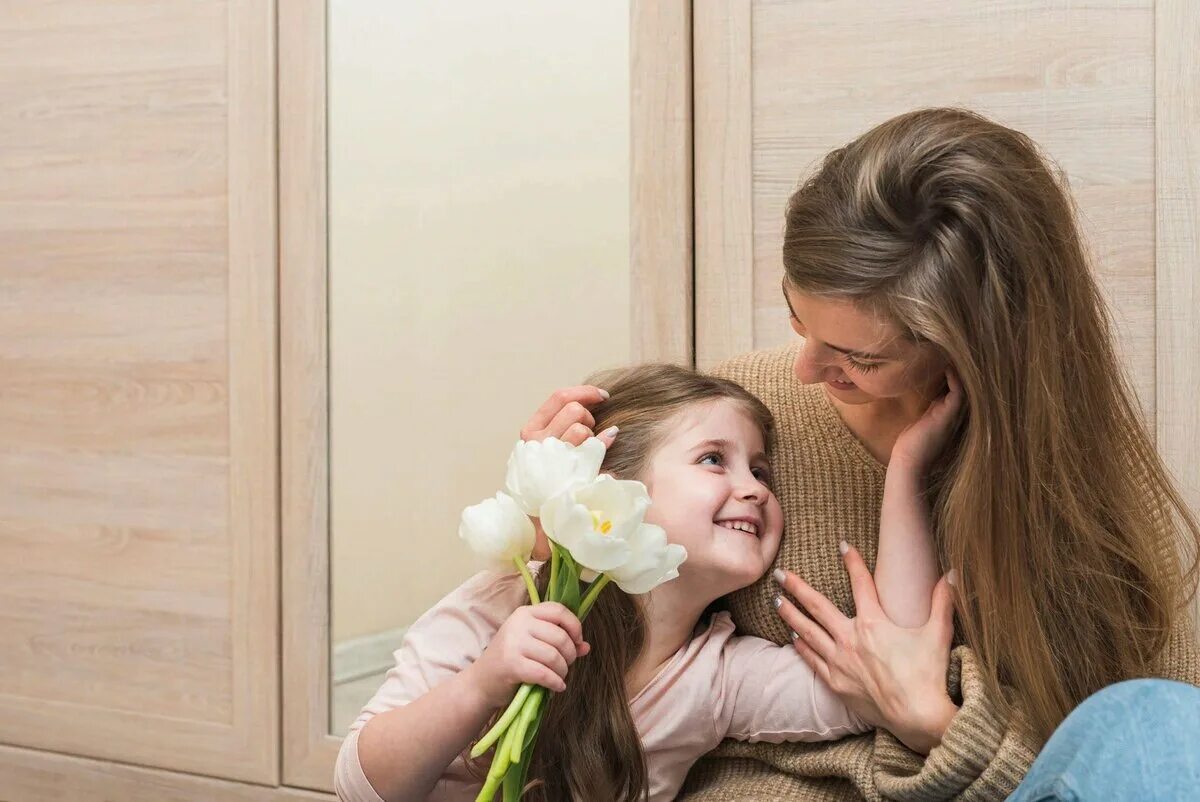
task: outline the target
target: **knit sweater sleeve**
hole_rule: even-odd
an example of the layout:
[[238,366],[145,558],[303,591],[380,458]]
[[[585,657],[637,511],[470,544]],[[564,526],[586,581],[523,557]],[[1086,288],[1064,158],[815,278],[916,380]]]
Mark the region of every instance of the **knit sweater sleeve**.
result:
[[[984,685],[974,652],[969,647],[959,646],[953,651],[949,675],[949,687],[952,697],[961,707],[937,747],[925,758],[912,752],[886,731],[876,732],[874,778],[882,798],[915,802],[955,799],[967,801],[1004,799],[1014,791],[1037,756],[1041,745],[1015,721],[1001,714]],[[1200,666],[1193,622],[1189,616],[1181,616],[1174,627],[1166,649],[1152,670],[1155,676],[1200,685]]]
[[925,758],[911,751],[885,729],[876,732],[873,773],[876,786],[882,798],[914,802],[955,799],[968,800],[993,800],[1006,798],[1019,784],[1038,753],[1039,746],[1017,723],[1004,715],[986,688],[974,653],[969,647],[959,646],[953,651],[948,676],[951,697],[960,707],[943,736],[941,743]]

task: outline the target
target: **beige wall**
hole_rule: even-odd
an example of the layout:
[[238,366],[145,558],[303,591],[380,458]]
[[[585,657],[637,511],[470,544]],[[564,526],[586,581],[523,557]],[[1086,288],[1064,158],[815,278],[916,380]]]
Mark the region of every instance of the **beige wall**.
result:
[[524,0],[516,5],[484,2],[402,3],[333,0],[329,19],[331,491],[332,626],[333,642],[406,625],[475,569],[456,533],[460,510],[501,488],[505,458],[526,418],[555,386],[576,383],[595,368],[625,363],[629,355],[628,206],[628,4]]

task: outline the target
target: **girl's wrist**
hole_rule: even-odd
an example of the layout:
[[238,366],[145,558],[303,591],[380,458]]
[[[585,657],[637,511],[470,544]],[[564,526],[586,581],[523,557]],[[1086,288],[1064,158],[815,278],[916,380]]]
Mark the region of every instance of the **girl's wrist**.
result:
[[949,697],[943,697],[939,704],[925,716],[923,721],[917,722],[914,728],[903,740],[910,749],[923,755],[927,755],[936,747],[940,745],[948,728],[960,709]]
[[506,705],[512,696],[513,688],[507,686],[503,683],[498,683],[488,675],[478,662],[474,662],[456,676],[462,681],[462,689],[474,705],[491,711]]
[[889,457],[887,468],[887,477],[896,480],[902,480],[908,482],[923,483],[926,472],[926,461],[915,455],[911,454],[900,448],[895,448]]

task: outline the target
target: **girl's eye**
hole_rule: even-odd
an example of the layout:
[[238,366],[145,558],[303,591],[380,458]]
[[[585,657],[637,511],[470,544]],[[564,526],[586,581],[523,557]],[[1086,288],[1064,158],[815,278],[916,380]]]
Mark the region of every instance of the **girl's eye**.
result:
[[880,367],[880,363],[870,363],[858,361],[846,355],[845,360],[848,367],[865,374],[870,373],[876,370]]
[[[721,465],[723,459],[721,454],[713,452],[702,456],[699,462],[702,464],[712,464]],[[706,463],[706,461],[711,459],[716,461],[711,463]]]
[[770,471],[765,468],[754,468],[752,471],[752,475],[761,482],[766,485],[770,485],[771,478]]

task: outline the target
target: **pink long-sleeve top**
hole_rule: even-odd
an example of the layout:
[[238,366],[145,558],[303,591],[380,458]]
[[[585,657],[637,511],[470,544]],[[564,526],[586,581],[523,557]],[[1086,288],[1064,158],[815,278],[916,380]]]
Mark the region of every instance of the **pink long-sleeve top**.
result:
[[[832,740],[869,729],[811,670],[789,645],[781,647],[764,639],[736,635],[728,613],[719,613],[665,664],[656,676],[630,700],[631,713],[643,745],[648,775],[650,802],[674,799],[694,761],[727,738],[771,742]],[[342,802],[384,802],[368,781],[360,763],[357,746],[360,731],[370,718],[413,701],[476,660],[505,619],[528,599],[520,575],[481,572],[445,597],[408,629],[385,680],[351,726],[339,752],[335,772],[335,789]],[[481,788],[460,755],[445,771],[429,798],[430,802],[472,802]]]

